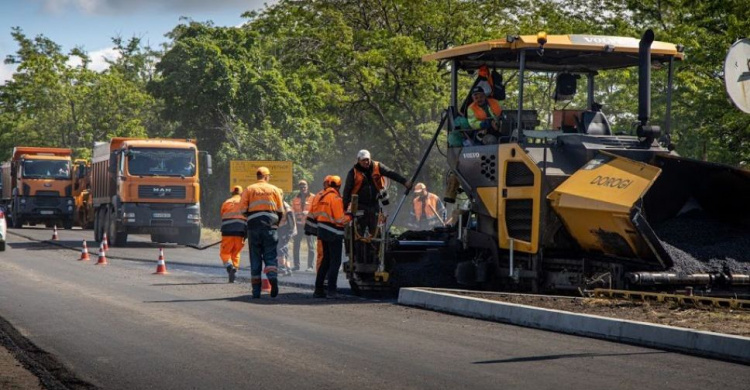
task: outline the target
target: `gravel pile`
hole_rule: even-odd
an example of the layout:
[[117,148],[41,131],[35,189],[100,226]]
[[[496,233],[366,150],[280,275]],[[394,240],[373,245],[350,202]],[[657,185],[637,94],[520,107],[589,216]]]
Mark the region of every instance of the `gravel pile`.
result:
[[683,275],[696,273],[728,271],[734,273],[745,273],[750,274],[750,232],[746,229],[729,225],[713,219],[703,211],[693,210],[670,220],[660,225],[654,229],[665,249],[672,257],[674,265],[669,271]]

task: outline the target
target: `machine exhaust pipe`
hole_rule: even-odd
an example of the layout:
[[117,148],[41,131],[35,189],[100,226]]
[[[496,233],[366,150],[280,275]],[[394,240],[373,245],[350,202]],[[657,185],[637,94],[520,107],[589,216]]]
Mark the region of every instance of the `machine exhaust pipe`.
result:
[[639,123],[637,130],[637,135],[645,145],[650,145],[654,139],[659,137],[661,129],[657,126],[652,126],[648,124],[650,118],[651,104],[651,96],[650,92],[651,80],[651,46],[654,41],[655,36],[653,30],[649,29],[643,35],[639,44],[639,93],[638,116]]

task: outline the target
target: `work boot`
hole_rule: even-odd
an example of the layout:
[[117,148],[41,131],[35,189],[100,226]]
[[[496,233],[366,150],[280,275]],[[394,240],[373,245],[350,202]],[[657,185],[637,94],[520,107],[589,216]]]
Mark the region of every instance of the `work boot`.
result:
[[326,293],[322,290],[316,289],[313,294],[313,298],[326,298]]
[[230,283],[234,283],[235,281],[237,269],[231,265],[229,265],[225,268],[227,268],[228,278],[228,282]]
[[255,299],[257,299],[261,297],[261,285],[260,283],[254,284],[256,283],[252,284],[252,297]]
[[338,294],[336,290],[329,290],[327,293],[327,299],[336,299],[338,298]]
[[292,271],[298,271],[300,270],[300,266],[299,265],[295,265],[292,269]]
[[273,298],[275,298],[278,294],[279,290],[278,285],[278,281],[275,277],[274,279],[269,279],[269,282],[271,286],[270,296]]

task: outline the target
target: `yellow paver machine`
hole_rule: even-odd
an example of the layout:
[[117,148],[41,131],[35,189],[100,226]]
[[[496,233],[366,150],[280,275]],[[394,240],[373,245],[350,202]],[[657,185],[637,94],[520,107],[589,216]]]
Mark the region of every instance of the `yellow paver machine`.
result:
[[[686,286],[706,294],[746,294],[750,288],[750,172],[739,168],[681,157],[675,152],[670,136],[674,64],[684,59],[682,46],[656,40],[650,29],[640,38],[582,35],[523,35],[451,48],[422,57],[424,61],[437,61],[452,73],[450,105],[443,113],[439,127],[412,178],[417,179],[424,162],[442,133],[447,133],[447,162],[450,169],[447,199],[455,198],[456,187],[468,197],[445,226],[426,231],[392,234],[390,222],[384,224],[379,237],[363,237],[352,228],[347,241],[348,262],[345,269],[354,291],[407,286],[471,286],[489,289],[543,292],[591,288],[674,289]],[[595,101],[596,81],[609,72],[621,72],[627,68],[638,71],[637,113],[619,113],[617,121],[607,118],[606,108]],[[472,129],[465,119],[473,90],[478,87],[505,105],[501,115],[492,114],[493,126],[483,130]],[[572,102],[556,110],[557,104],[546,106],[547,121],[540,121],[539,102],[527,102],[528,80],[543,74],[555,83],[553,100]],[[651,68],[666,70],[658,100],[663,106],[658,124],[651,122]],[[587,97],[576,97],[578,79],[587,83]],[[467,73],[479,76],[467,82],[459,77]],[[621,91],[609,86],[606,91]]]

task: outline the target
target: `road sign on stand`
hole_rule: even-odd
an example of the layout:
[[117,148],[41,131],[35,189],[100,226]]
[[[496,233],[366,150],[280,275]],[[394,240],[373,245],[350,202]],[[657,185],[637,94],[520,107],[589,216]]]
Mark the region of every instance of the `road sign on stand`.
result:
[[230,191],[233,186],[238,185],[244,188],[251,184],[256,182],[256,172],[259,167],[264,166],[270,170],[271,174],[270,183],[275,185],[287,193],[291,192],[294,188],[293,177],[293,163],[290,161],[250,161],[232,160],[230,163],[230,181],[229,185]]

